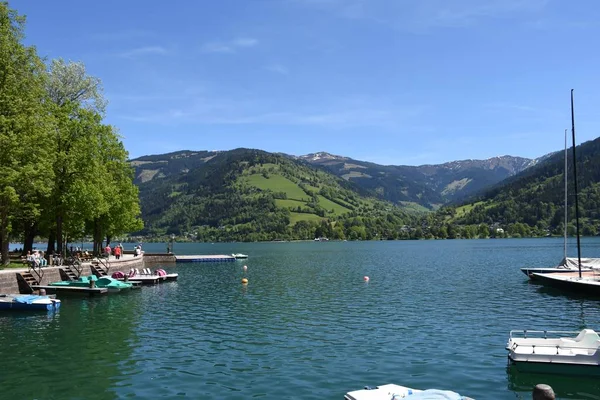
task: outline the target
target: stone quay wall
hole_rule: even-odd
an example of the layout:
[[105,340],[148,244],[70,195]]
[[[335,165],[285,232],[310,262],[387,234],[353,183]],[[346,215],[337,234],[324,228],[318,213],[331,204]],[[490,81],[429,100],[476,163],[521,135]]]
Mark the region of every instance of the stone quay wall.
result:
[[[12,269],[0,270],[0,294],[14,294],[19,293],[19,288],[17,278],[17,273],[28,272],[28,268],[10,268]],[[121,271],[126,272],[132,268],[143,268],[145,260],[144,255],[135,257],[128,255],[118,260],[113,257],[109,260],[110,266],[109,275],[116,271]],[[59,273],[60,266],[49,266],[42,268],[43,273],[40,285],[47,285],[52,282],[62,281]],[[82,275],[91,275],[92,273],[90,261],[82,264]],[[36,279],[38,278],[37,274],[31,273]]]

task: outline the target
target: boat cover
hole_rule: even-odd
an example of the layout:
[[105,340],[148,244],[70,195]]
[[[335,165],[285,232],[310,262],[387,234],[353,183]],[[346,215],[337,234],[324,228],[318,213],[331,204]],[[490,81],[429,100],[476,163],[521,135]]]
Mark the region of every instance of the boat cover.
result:
[[42,297],[35,295],[25,295],[23,296],[18,296],[14,297],[14,301],[18,303],[27,304],[32,304],[33,301],[41,299]]
[[[600,258],[581,258],[581,268],[595,268],[600,269]],[[579,265],[578,262],[578,258],[574,257],[568,257],[561,260],[560,266],[562,266],[571,269],[578,269]]]

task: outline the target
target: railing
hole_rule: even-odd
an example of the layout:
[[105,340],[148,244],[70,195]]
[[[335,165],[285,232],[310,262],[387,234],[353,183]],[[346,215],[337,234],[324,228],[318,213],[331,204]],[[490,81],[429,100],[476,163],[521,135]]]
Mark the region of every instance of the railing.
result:
[[[536,330],[511,330],[509,338],[522,338],[526,339],[528,338],[551,339],[558,339],[560,338],[575,339],[580,332],[578,331],[558,331]],[[571,335],[574,337],[565,337],[565,335]]]
[[38,279],[37,278],[38,283],[41,283],[44,275],[44,272],[41,265],[34,261],[29,260],[27,261],[28,265],[28,272],[32,274],[33,275],[37,275]]
[[78,279],[80,277],[83,270],[83,264],[80,258],[76,256],[71,256],[66,259],[65,260],[63,265],[75,270],[77,272],[76,274]]
[[107,270],[105,271],[108,276],[110,268],[110,263],[108,260],[108,258],[105,259],[105,258],[98,257],[97,259],[98,261],[98,265],[101,265]]

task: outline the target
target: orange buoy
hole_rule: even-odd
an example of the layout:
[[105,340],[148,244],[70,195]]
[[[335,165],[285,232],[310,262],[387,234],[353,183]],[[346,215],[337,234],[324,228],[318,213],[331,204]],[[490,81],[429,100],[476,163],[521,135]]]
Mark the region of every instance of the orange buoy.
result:
[[248,284],[248,279],[246,278],[244,278],[241,280],[242,284]]

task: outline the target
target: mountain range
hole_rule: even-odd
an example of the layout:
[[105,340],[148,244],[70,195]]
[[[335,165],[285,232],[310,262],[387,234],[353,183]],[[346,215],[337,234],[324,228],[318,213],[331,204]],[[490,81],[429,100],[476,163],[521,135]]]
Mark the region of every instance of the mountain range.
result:
[[[506,156],[496,157],[484,160],[463,160],[434,165],[409,166],[397,165],[383,165],[330,154],[326,152],[319,152],[300,156],[294,156],[281,153],[276,153],[297,162],[310,165],[332,174],[352,183],[354,188],[363,195],[372,196],[395,204],[434,210],[443,205],[461,200],[520,172],[537,163],[540,159]],[[145,156],[130,161],[135,170],[135,184],[141,184],[154,180],[180,174],[186,174],[209,162],[224,151],[180,151],[173,153]]]
[[[228,151],[185,151],[141,157],[130,161],[135,170],[135,183],[139,186],[142,215],[146,226],[142,234],[156,236],[174,233],[187,236],[194,240],[226,241],[237,240],[307,239],[320,236],[354,239],[440,237],[480,237],[494,234],[496,228],[503,227],[513,235],[543,235],[560,232],[564,214],[564,155],[558,151],[537,159],[505,156],[482,160],[460,160],[437,165],[403,166],[383,165],[320,152],[299,156],[241,148]],[[579,146],[581,217],[587,234],[596,234],[600,218],[600,138]],[[575,219],[570,207],[570,220]]]

